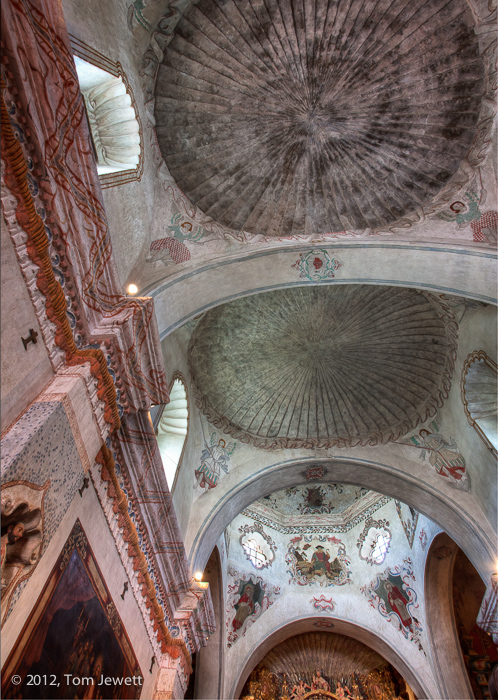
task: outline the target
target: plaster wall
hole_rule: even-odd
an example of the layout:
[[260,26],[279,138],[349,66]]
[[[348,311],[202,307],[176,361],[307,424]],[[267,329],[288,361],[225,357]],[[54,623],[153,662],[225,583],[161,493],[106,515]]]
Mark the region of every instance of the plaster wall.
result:
[[7,658],[16,642],[19,633],[34,607],[65,543],[77,519],[79,519],[100,569],[105,575],[105,581],[110,594],[127,632],[140,666],[144,681],[141,698],[152,698],[158,670],[157,664],[150,674],[149,670],[153,651],[132,588],[121,598],[124,582],[128,580],[92,483],[81,497],[77,492],[73,497],[67,510],[36,569],[25,587],[11,616],[2,629],[2,666]]
[[225,641],[224,636],[225,580],[222,569],[226,568],[226,558],[223,562],[225,566],[222,568],[221,554],[221,549],[217,546],[213,551],[203,576],[203,580],[209,583],[210,592],[217,626],[215,631],[209,638],[206,645],[199,652],[197,661],[195,695],[198,698],[218,700],[222,697],[225,671],[224,661]]
[[185,544],[193,568],[202,570],[216,541],[223,530],[243,508],[267,494],[290,486],[306,483],[305,470],[310,464],[324,466],[324,481],[354,483],[405,501],[433,520],[459,544],[485,580],[492,572],[494,564],[495,534],[472,493],[453,488],[445,483],[435,471],[420,460],[418,449],[392,443],[386,446],[337,450],[316,451],[282,450],[271,452],[249,447],[235,451],[232,457],[232,468],[229,474],[221,480],[217,487],[199,497],[192,512]]
[[441,432],[455,438],[461,451],[465,458],[470,481],[471,491],[495,530],[497,526],[497,481],[496,458],[480,437],[477,432],[468,422],[463,406],[461,382],[461,376],[464,363],[468,355],[475,350],[484,350],[493,361],[497,362],[497,324],[496,307],[490,305],[485,308],[472,309],[465,314],[460,324],[460,328],[457,359],[450,394],[441,411]]
[[123,288],[135,280],[131,272],[135,266],[143,264],[150,244],[151,237],[160,238],[163,228],[164,220],[161,214],[161,197],[157,191],[158,185],[150,132],[148,128],[139,68],[142,54],[133,33],[129,30],[127,17],[129,3],[112,0],[103,4],[97,0],[89,0],[84,3],[68,0],[63,1],[63,12],[69,33],[114,62],[120,63],[128,79],[137,106],[142,127],[142,143],[144,162],[144,171],[140,181],[134,181],[104,189],[103,196],[111,238],[114,262]]
[[163,359],[169,383],[175,371],[180,371],[186,381],[189,411],[189,428],[181,460],[177,469],[174,485],[168,484],[172,493],[172,498],[181,533],[185,536],[193,500],[194,470],[195,461],[199,452],[201,428],[199,420],[199,413],[196,407],[190,380],[186,357],[186,346],[190,334],[187,328],[182,328],[170,338],[168,343],[162,343],[162,349]]
[[[85,474],[67,415],[62,402],[56,401],[34,403],[2,440],[2,483],[4,488],[9,485],[23,482],[40,487],[48,486],[45,494],[43,510],[43,542],[39,557],[43,561],[45,553],[51,541],[56,535],[61,522],[82,483]],[[19,597],[29,583],[29,579],[19,584],[13,593],[6,617],[18,608]]]
[[[21,272],[3,214],[1,218],[1,294],[2,298],[1,317],[1,401],[2,405],[1,420],[1,433],[14,422],[51,380],[54,374],[42,336],[39,324]],[[31,327],[38,335],[36,344],[30,342],[25,349],[21,337],[28,338]]]

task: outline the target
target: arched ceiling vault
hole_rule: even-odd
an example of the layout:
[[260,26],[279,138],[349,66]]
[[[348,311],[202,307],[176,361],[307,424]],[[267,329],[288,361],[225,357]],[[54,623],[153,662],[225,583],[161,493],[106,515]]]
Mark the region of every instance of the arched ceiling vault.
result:
[[[320,248],[339,261],[341,267],[336,271],[334,279],[319,282],[319,286],[366,284],[416,288],[431,291],[437,294],[447,294],[465,297],[496,305],[498,299],[496,277],[497,254],[488,250],[460,250],[455,246],[427,244],[389,244],[369,241],[322,243]],[[161,341],[185,323],[200,314],[221,304],[266,291],[317,285],[301,276],[294,266],[301,254],[309,252],[310,247],[293,245],[286,247],[233,255],[193,268],[179,270],[168,279],[142,291],[153,296]]]
[[466,1],[382,0],[373,4],[364,0],[347,0],[329,3],[269,0],[263,4],[236,0],[201,0],[187,8],[178,23],[158,71],[155,92],[156,131],[162,154],[179,187],[202,211],[224,226],[270,237],[352,229],[382,229],[427,206],[436,198],[469,153],[476,131],[485,87],[485,71],[474,26],[474,18]]
[[234,517],[253,502],[275,491],[306,483],[305,471],[308,466],[323,465],[325,472],[324,482],[339,482],[355,484],[404,501],[435,522],[459,545],[485,580],[494,572],[496,537],[489,523],[471,493],[458,491],[442,484],[436,474],[428,474],[417,459],[410,460],[401,450],[387,452],[382,448],[355,448],[348,456],[305,459],[290,459],[285,452],[282,460],[241,474],[239,469],[236,480],[228,479],[198,499],[192,512],[185,539],[185,545],[191,569],[202,571],[218,539]]

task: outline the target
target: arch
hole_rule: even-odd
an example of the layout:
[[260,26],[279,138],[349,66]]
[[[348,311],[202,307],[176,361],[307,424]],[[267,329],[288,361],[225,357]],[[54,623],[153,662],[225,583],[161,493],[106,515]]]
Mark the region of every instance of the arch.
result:
[[216,700],[223,697],[222,693],[224,673],[224,663],[225,659],[224,646],[225,613],[224,600],[224,584],[219,545],[213,549],[204,573],[203,580],[208,583],[211,596],[216,624],[216,630],[208,639],[207,644],[199,650],[197,659],[195,697]]
[[497,408],[498,374],[498,366],[483,350],[471,352],[465,360],[461,377],[461,388],[463,405],[469,423],[476,431],[480,437],[495,456],[498,456],[498,412]]
[[[224,688],[230,691],[225,697],[238,698],[247,679],[251,672],[266,654],[281,642],[295,635],[307,632],[316,632],[315,623],[325,617],[310,616],[287,621],[280,626],[270,631],[264,638],[259,640],[257,645],[250,650],[241,665],[240,670],[230,689]],[[407,664],[394,648],[377,635],[374,631],[339,618],[327,616],[327,620],[333,621],[334,633],[345,635],[364,643],[388,661],[405,679],[409,684],[418,698],[430,697],[423,679],[419,678]]]
[[470,699],[474,697],[468,678],[461,652],[454,618],[452,589],[453,569],[458,548],[454,541],[445,533],[441,533],[434,538],[427,555],[425,571],[425,586],[424,597],[426,604],[427,632],[431,647],[434,673],[441,691],[441,697],[451,699],[455,698]]
[[324,469],[324,482],[343,482],[363,486],[408,503],[435,522],[456,541],[485,580],[491,575],[494,566],[495,536],[490,526],[471,495],[437,484],[437,475],[428,475],[422,472],[419,464],[406,460],[405,469],[386,463],[364,459],[340,457],[320,459],[298,459],[281,461],[254,471],[222,495],[208,494],[202,495],[206,508],[199,502],[191,517],[186,544],[191,566],[194,570],[203,570],[208,557],[221,534],[234,517],[251,503],[275,491],[306,483],[305,471],[307,467],[321,465]]
[[180,372],[174,372],[169,389],[170,400],[161,410],[156,432],[159,448],[167,482],[171,493],[175,486],[179,469],[185,449],[189,427],[189,405],[186,380]]
[[[366,284],[408,287],[430,291],[436,294],[458,295],[493,304],[497,304],[496,271],[496,253],[422,244],[394,244],[386,242],[347,242],[321,243],[320,250],[330,252],[340,263],[340,268],[333,280],[314,282],[301,278],[294,266],[301,253],[309,251],[313,246],[289,245],[284,248],[269,244],[264,250],[236,255],[227,259],[208,262],[194,270],[180,270],[164,280],[143,288],[140,294],[153,296],[161,340],[192,318],[214,307],[252,294],[310,284]],[[460,273],[464,264],[466,275]]]

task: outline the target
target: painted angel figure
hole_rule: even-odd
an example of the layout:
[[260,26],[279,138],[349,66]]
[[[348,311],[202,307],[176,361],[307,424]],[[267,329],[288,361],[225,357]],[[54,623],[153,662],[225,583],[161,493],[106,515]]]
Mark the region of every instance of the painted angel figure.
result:
[[209,445],[205,442],[205,448],[201,454],[200,466],[195,471],[195,476],[197,481],[197,485],[203,488],[207,491],[217,486],[221,470],[228,474],[230,463],[230,456],[235,449],[236,443],[230,443],[227,445],[224,439],[220,438],[217,445]]
[[477,220],[481,217],[481,212],[479,209],[479,196],[474,192],[466,192],[464,197],[468,202],[457,201],[453,202],[449,207],[452,213],[442,212],[437,216],[443,220],[455,222],[461,228],[465,226],[470,222]]
[[446,478],[454,485],[464,488],[467,484],[468,478],[465,472],[465,460],[462,454],[458,450],[456,442],[451,439],[448,441],[439,434],[430,432],[424,429],[419,431],[423,449],[421,453],[421,459],[428,459],[429,463],[435,467],[437,473],[441,476]]

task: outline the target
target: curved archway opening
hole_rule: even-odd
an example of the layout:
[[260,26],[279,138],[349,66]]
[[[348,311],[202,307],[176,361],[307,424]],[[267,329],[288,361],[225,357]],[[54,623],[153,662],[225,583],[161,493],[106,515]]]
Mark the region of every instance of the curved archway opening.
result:
[[415,464],[413,476],[396,466],[367,460],[347,458],[328,459],[321,460],[288,460],[279,462],[255,472],[217,498],[215,494],[206,494],[205,507],[196,511],[190,532],[195,534],[190,543],[190,560],[194,570],[202,570],[217,540],[234,517],[253,502],[275,491],[307,483],[306,472],[308,468],[317,467],[323,471],[322,483],[337,482],[362,486],[399,500],[411,505],[436,523],[456,541],[485,579],[491,574],[494,566],[494,536],[485,518],[477,519],[479,510],[470,506],[471,495],[465,494],[465,498],[450,489],[446,493],[428,479],[424,482],[416,473],[421,468]]
[[[399,676],[403,678],[417,697],[430,697],[423,682],[395,650],[371,630],[356,625],[350,622],[326,616],[328,617],[309,617],[291,621],[274,630],[264,638],[256,648],[251,650],[243,661],[237,678],[234,682],[229,697],[235,698],[242,697],[242,691],[251,674],[273,649],[298,635],[315,634],[327,624],[329,630],[320,632],[326,637],[332,634],[336,637],[342,637],[346,645],[350,645],[351,649],[360,650],[372,660],[381,658],[385,662],[394,668]],[[310,659],[311,668],[315,672],[317,660]],[[330,678],[326,680],[330,685]]]
[[441,533],[434,538],[427,557],[425,581],[425,595],[428,617],[432,624],[428,627],[434,670],[445,698],[488,698],[488,683],[494,667],[498,665],[498,648],[489,634],[483,629],[480,610],[486,591],[486,586],[479,574],[464,553],[446,533]]

